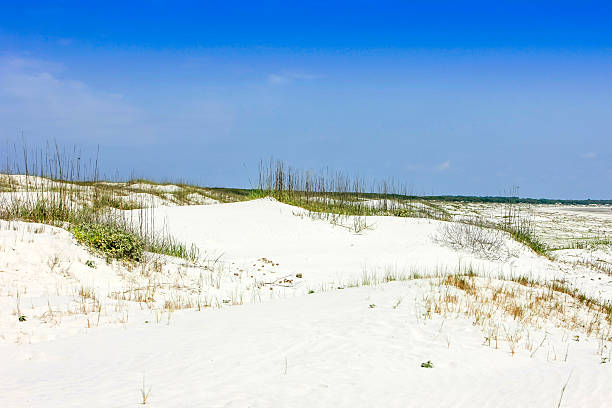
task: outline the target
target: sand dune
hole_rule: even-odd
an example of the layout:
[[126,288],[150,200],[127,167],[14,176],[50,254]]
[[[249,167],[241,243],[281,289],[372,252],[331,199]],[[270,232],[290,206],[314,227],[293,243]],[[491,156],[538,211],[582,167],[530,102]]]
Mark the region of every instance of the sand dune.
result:
[[[469,251],[453,249],[435,239],[444,221],[391,217],[367,217],[368,228],[356,234],[349,217],[335,223],[310,217],[304,210],[267,199],[239,203],[155,208],[155,224],[182,241],[197,245],[210,261],[186,266],[183,260],[156,256],[144,266],[130,267],[115,262],[109,263],[77,244],[68,232],[59,228],[19,222],[2,222],[0,230],[0,407],[128,407],[140,404],[143,377],[150,406],[274,407],[471,406],[510,407],[557,406],[563,385],[570,379],[563,397],[563,407],[606,407],[612,399],[609,333],[598,329],[588,334],[586,324],[598,318],[597,312],[559,293],[549,303],[562,302],[565,311],[546,318],[528,310],[528,303],[547,292],[495,279],[511,273],[564,281],[599,299],[610,299],[611,277],[585,268],[572,267],[539,256],[507,237],[503,240],[503,256],[494,260]],[[457,272],[460,266],[472,265],[483,278],[473,279],[473,290],[488,293],[496,289],[514,292],[527,314],[517,317],[503,311],[479,309],[471,292],[445,284],[442,278],[383,283],[363,283],[363,274]],[[491,316],[475,318],[479,310]],[[433,368],[420,367],[429,360]],[[28,318],[19,323],[18,313]]]

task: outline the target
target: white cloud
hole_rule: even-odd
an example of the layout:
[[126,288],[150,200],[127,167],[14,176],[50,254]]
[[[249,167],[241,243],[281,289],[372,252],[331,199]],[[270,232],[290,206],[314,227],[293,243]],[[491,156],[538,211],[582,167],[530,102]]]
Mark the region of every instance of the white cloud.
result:
[[272,84],[283,84],[288,82],[291,80],[287,77],[279,74],[269,74],[268,77],[268,82]]
[[31,59],[15,58],[5,58],[0,60],[0,122],[3,123],[2,130],[11,133],[19,129],[31,134],[33,133],[50,138],[70,133],[80,134],[82,138],[89,137],[107,138],[118,133],[120,129],[134,124],[142,114],[139,110],[122,100],[121,95],[110,94],[94,90],[83,82],[61,77],[61,65]]
[[284,71],[277,73],[272,73],[268,75],[268,82],[272,84],[281,85],[279,84],[284,84],[300,80],[312,80],[320,77],[315,75],[310,74],[295,72],[288,72]]
[[443,171],[447,170],[451,167],[451,163],[450,160],[446,160],[446,161],[440,164],[436,167],[438,169],[436,170]]
[[62,65],[39,60],[10,57],[0,58],[0,137],[18,137],[22,130],[26,137],[45,140],[56,139],[71,143],[89,142],[107,144],[153,143],[166,139],[171,135],[174,140],[205,136],[212,138],[225,135],[230,131],[233,123],[232,110],[223,103],[207,98],[186,101],[178,106],[174,104],[164,104],[163,99],[153,108],[144,109],[131,103],[122,95],[93,88],[85,82],[65,77]]
[[581,156],[581,158],[588,159],[593,159],[597,157],[597,153],[593,152],[586,152],[588,153],[583,153]]

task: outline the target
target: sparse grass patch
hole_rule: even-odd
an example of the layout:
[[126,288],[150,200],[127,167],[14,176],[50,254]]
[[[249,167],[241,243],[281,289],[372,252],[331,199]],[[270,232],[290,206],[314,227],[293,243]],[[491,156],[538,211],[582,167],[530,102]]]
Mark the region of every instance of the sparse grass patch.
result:
[[[534,345],[529,339],[528,328],[542,328],[549,324],[569,330],[579,330],[604,342],[612,341],[612,307],[610,303],[590,297],[579,291],[556,281],[546,282],[538,282],[524,276],[510,277],[496,279],[479,277],[467,278],[461,274],[432,279],[431,293],[423,295],[424,316],[428,318],[433,313],[445,316],[462,315],[472,318],[474,324],[480,326],[488,333],[487,340],[490,346],[491,339],[506,340],[513,355],[518,345],[522,344],[531,352]],[[504,325],[505,318],[510,318],[514,322],[514,327]],[[454,288],[455,292],[449,292],[449,288]],[[457,293],[463,294],[457,298]]]
[[501,224],[500,222],[496,227],[510,234],[514,240],[525,245],[530,248],[536,253],[543,256],[549,257],[549,247],[537,236],[534,225],[533,220],[529,217],[522,215],[519,209],[511,203],[507,205]]
[[[582,332],[597,339],[602,360],[607,357],[608,343],[612,341],[612,302],[600,300],[589,296],[558,281],[538,281],[525,275],[491,277],[481,275],[470,268],[460,269],[457,273],[435,272],[429,275],[423,275],[416,273],[405,273],[389,270],[382,274],[364,272],[361,279],[343,284],[330,286],[322,286],[321,291],[382,284],[387,282],[416,280],[421,287],[429,287],[429,291],[424,292],[421,301],[417,303],[417,314],[418,318],[430,319],[436,313],[444,318],[464,316],[473,320],[473,324],[482,328],[485,333],[485,344],[497,348],[500,343],[507,345],[512,355],[516,353],[519,347],[524,347],[532,357],[545,342],[545,338],[536,344],[530,336],[530,331],[544,329],[551,326],[567,330]],[[396,309],[401,301],[397,301],[391,308]]]
[[150,252],[176,257],[185,259],[191,262],[195,262],[198,260],[200,253],[198,248],[193,244],[189,247],[185,244],[176,240],[170,236],[164,236],[164,237],[153,239],[145,243],[145,249]]

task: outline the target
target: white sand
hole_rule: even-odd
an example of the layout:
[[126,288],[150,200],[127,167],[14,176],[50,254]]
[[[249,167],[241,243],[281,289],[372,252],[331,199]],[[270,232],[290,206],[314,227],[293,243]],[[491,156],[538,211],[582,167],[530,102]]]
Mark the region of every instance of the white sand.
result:
[[[210,258],[223,257],[207,269],[181,266],[182,261],[165,259],[161,271],[129,270],[88,253],[61,229],[21,223],[0,224],[0,407],[137,407],[143,375],[151,392],[147,405],[155,407],[198,406],[223,407],[393,407],[422,406],[557,407],[563,386],[571,374],[562,402],[563,407],[607,407],[612,399],[612,363],[601,363],[611,345],[578,329],[556,328],[553,321],[523,328],[521,344],[513,355],[508,341],[500,341],[498,348],[483,344],[486,333],[469,318],[460,315],[423,317],[423,301],[431,289],[428,281],[421,280],[306,294],[309,290],[329,289],[359,280],[365,272],[382,274],[386,271],[455,272],[460,264],[472,264],[480,273],[494,276],[509,273],[564,280],[596,297],[611,299],[612,277],[584,268],[578,268],[541,258],[507,238],[505,260],[489,260],[440,245],[433,240],[442,222],[392,217],[368,217],[371,229],[358,234],[325,221],[309,219],[302,210],[269,199],[233,204],[155,208],[156,225],[163,225],[180,240],[198,245]],[[113,298],[110,294],[145,287],[149,284],[160,286],[151,304]],[[164,311],[163,302],[191,296],[210,302],[213,308]],[[77,295],[78,290],[91,288],[97,301]],[[511,317],[498,323],[510,331],[517,323]],[[28,320],[19,323],[16,314],[17,302]],[[293,281],[284,286],[271,284],[287,276]],[[434,368],[420,368],[421,363],[431,360]],[[242,295],[244,304],[230,307]],[[84,264],[94,259],[95,270]],[[60,262],[52,268],[55,256]]]
[[497,261],[479,258],[468,251],[456,251],[436,243],[434,238],[443,222],[425,219],[390,217],[367,217],[371,229],[357,234],[346,228],[332,225],[324,220],[312,220],[305,216],[306,211],[269,199],[264,199],[209,207],[195,206],[156,209],[157,224],[184,242],[195,244],[212,255],[223,254],[223,258],[248,264],[264,257],[280,264],[280,273],[292,274],[303,273],[305,279],[314,283],[351,280],[365,271],[382,273],[385,268],[419,272],[425,274],[440,271],[456,272],[460,266],[472,265],[481,274],[502,275],[523,275],[544,279],[562,279],[590,293],[612,299],[612,279],[582,268],[568,267],[545,259],[507,237],[505,244],[509,256]]
[[[556,406],[563,385],[573,371],[564,399],[564,407],[605,407],[612,398],[612,371],[609,366],[600,364],[593,356],[593,344],[585,341],[573,343],[567,362],[548,360],[544,350],[531,358],[525,353],[512,357],[507,350],[496,350],[482,345],[482,334],[465,319],[418,323],[410,306],[392,309],[392,304],[399,295],[409,299],[416,294],[409,284],[392,284],[380,289],[368,288],[348,290],[342,293],[328,293],[202,313],[185,313],[174,317],[169,326],[136,322],[123,329],[100,329],[90,334],[29,346],[1,345],[2,356],[0,394],[4,407],[128,407],[137,406],[138,392],[143,375],[151,388],[151,406],[272,407],[300,406],[351,407],[388,406],[393,407],[416,406],[432,407],[445,406],[533,407]],[[431,369],[421,368],[419,364],[430,359],[435,366]],[[446,336],[450,336],[450,348]]]

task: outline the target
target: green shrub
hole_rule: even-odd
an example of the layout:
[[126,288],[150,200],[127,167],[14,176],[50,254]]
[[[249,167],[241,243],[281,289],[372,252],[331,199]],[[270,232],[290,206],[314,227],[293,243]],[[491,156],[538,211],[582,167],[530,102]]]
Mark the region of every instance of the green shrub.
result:
[[427,362],[421,363],[421,367],[424,368],[432,368],[434,367],[433,363],[429,360]]
[[106,255],[116,259],[125,259],[138,261],[142,258],[143,248],[143,241],[133,234],[114,226],[102,224],[81,224],[73,227],[72,232],[77,240],[91,248],[99,251]]

